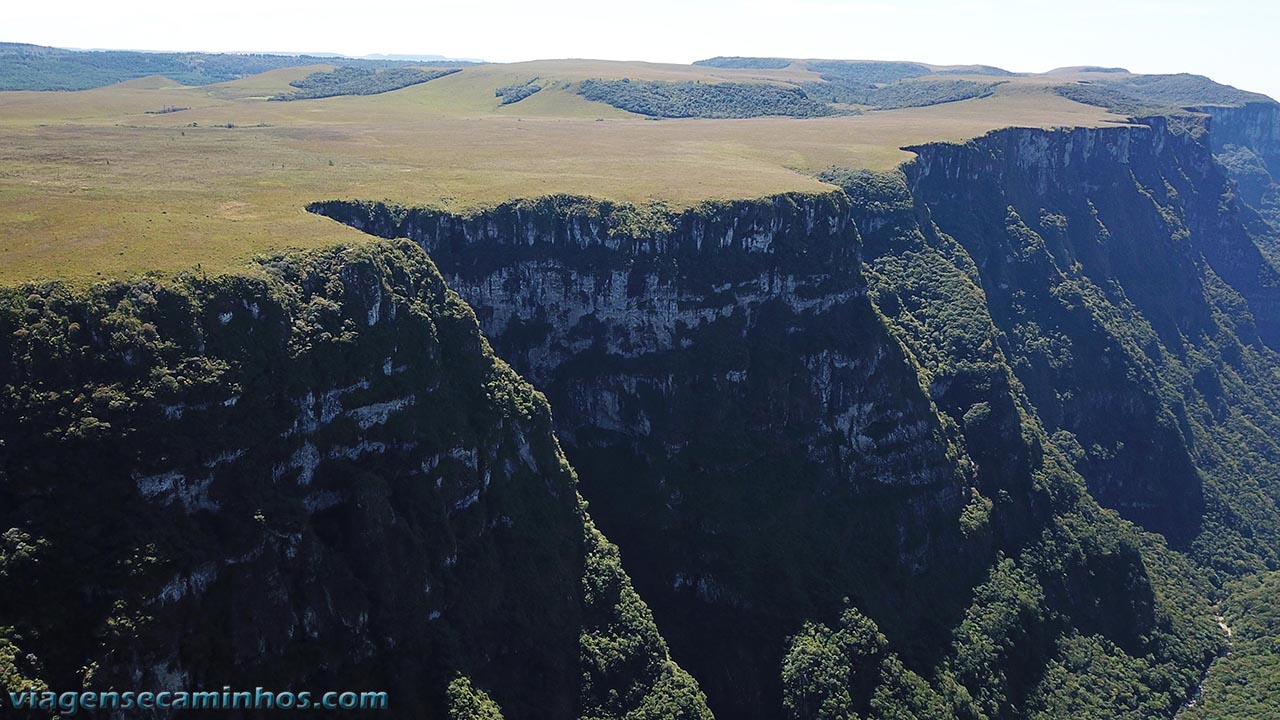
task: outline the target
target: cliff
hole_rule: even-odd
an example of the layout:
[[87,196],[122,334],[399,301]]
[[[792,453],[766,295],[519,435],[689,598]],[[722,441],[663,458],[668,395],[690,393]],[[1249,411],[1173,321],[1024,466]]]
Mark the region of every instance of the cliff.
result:
[[74,291],[56,284],[7,289],[0,297],[0,655],[5,683],[74,688],[265,686],[386,690],[404,712],[440,716],[642,718],[949,718],[1170,717],[1191,700],[1225,640],[1210,603],[1233,578],[1280,565],[1280,326],[1275,226],[1238,180],[1213,123],[1265,159],[1268,118],[1211,118],[1152,119],[1116,128],[998,131],[968,143],[926,145],[897,173],[831,169],[831,193],[708,203],[684,210],[561,197],[511,202],[464,215],[349,200],[315,203],[310,209],[393,241],[266,259],[244,276],[147,278]]
[[1229,573],[1274,566],[1280,542],[1274,500],[1279,416],[1274,412],[1280,326],[1280,273],[1267,251],[1277,236],[1262,225],[1250,224],[1251,209],[1238,198],[1222,167],[1213,161],[1203,128],[1150,118],[1146,127],[1002,132],[969,145],[920,147],[920,159],[906,168],[906,180],[937,231],[956,242],[970,259],[1005,348],[1038,416],[1102,502],[1196,556],[1206,566]]
[[449,282],[476,307],[486,334],[517,369],[545,391],[557,412],[557,432],[585,479],[584,488],[605,531],[622,545],[641,594],[654,606],[674,647],[709,686],[735,689],[720,711],[759,714],[777,702],[785,637],[805,619],[836,614],[851,591],[879,617],[935,634],[947,632],[954,597],[928,594],[924,587],[974,583],[983,564],[972,559],[958,519],[969,500],[967,460],[960,456],[901,349],[890,337],[867,298],[848,201],[834,194],[708,205],[662,218],[657,236],[630,237],[617,219],[635,212],[572,198],[505,205],[473,217],[454,218],[429,211],[331,203],[312,208],[381,235],[418,239],[449,274]]
[[[617,540],[677,659],[698,678],[721,717],[813,716],[825,703],[872,716],[942,707],[960,717],[1169,716],[1189,697],[1222,639],[1209,620],[1210,582],[1277,565],[1277,340],[1275,234],[1242,197],[1214,153],[1204,119],[1157,117],[1115,128],[999,131],[965,144],[928,144],[899,173],[828,172],[843,193],[709,204],[678,212],[565,198],[510,203],[464,216],[360,202],[319,202],[309,209],[384,237],[412,237],[437,259],[451,284],[472,304],[499,353],[549,395],[567,455],[590,478],[582,488],[605,532]],[[863,617],[887,642],[850,657],[842,633],[865,637]],[[806,679],[849,676],[815,697]],[[873,656],[880,681],[856,669]]]
[[509,717],[709,717],[697,685],[674,663],[610,545],[593,526],[553,434],[547,401],[492,354],[469,308],[452,292],[418,246],[404,242],[265,259],[259,274],[246,277],[146,279],[73,291],[54,284],[4,290],[0,305],[0,525],[7,529],[0,557],[0,609],[19,676],[61,691],[80,689],[218,690],[226,684],[237,689],[386,691],[396,714],[444,717],[447,685],[460,673],[488,693]]
[[1215,157],[1237,184],[1238,191],[1244,201],[1275,227],[1280,229],[1280,116],[1279,105],[1273,101],[1248,103],[1235,106],[1208,106],[1197,109],[1210,117],[1209,141]]

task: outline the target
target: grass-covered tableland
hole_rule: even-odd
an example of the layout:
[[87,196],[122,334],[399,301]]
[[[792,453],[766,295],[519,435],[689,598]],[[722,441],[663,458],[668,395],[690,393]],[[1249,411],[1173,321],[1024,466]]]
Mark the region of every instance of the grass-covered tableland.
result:
[[[656,201],[683,208],[708,200],[751,198],[778,193],[833,191],[815,175],[833,166],[887,170],[913,157],[903,147],[937,141],[964,141],[1001,127],[1094,126],[1124,121],[1121,115],[1059,95],[1057,87],[1084,79],[1130,77],[1081,71],[993,78],[991,69],[890,63],[877,74],[864,63],[802,61],[745,63],[746,68],[579,60],[552,60],[523,63],[473,65],[439,78],[381,94],[270,102],[338,65],[285,67],[227,82],[192,87],[158,75],[78,92],[0,92],[0,283],[51,277],[82,280],[197,267],[209,273],[242,268],[253,255],[269,249],[361,241],[361,233],[305,212],[308,202],[339,198],[384,200],[460,211],[520,198],[566,193],[640,204]],[[903,83],[966,81],[984,86],[983,96],[943,104],[813,118],[663,119],[659,121],[586,98],[579,91],[586,80],[769,86],[784,89],[823,81],[823,73],[851,82],[884,78]],[[499,90],[540,87],[513,103]]]
[[201,85],[238,79],[281,68],[310,66],[320,63],[339,62],[345,66],[361,70],[393,69],[425,64],[391,59],[364,59],[327,56],[233,53],[171,53],[108,50],[98,51],[78,51],[27,44],[0,42],[0,90],[83,90],[155,75],[162,75],[184,85]]
[[1215,105],[1238,105],[1272,101],[1268,96],[1217,83],[1205,77],[1189,74],[1133,75],[1119,71],[1105,71],[1116,77],[1104,77],[1064,84],[1056,88],[1061,95],[1077,101],[1097,105],[1118,113],[1129,115],[1155,114],[1179,109]]

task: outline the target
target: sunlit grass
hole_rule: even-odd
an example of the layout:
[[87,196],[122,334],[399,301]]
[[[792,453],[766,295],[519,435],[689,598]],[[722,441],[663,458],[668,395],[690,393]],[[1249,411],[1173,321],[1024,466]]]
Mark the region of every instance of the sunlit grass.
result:
[[[580,97],[564,84],[598,76],[655,79],[784,79],[803,71],[757,71],[589,61],[549,61],[474,67],[440,79],[381,95],[284,102],[264,100],[319,67],[280,70],[234,82],[193,88],[150,77],[84,92],[0,92],[0,282],[53,277],[79,280],[199,266],[211,272],[242,266],[253,254],[275,248],[363,241],[361,234],[303,211],[309,201],[336,198],[384,199],[460,210],[513,198],[565,192],[635,202],[661,199],[679,207],[710,199],[756,197],[779,192],[830,190],[811,175],[832,165],[889,169],[911,157],[900,147],[936,140],[963,140],[1003,126],[1093,125],[1117,118],[1046,92],[1042,81],[1009,82],[992,98],[924,108],[820,119],[648,120]],[[495,88],[537,77],[546,89],[517,104],[500,107]],[[191,108],[179,112],[147,114],[166,107]]]

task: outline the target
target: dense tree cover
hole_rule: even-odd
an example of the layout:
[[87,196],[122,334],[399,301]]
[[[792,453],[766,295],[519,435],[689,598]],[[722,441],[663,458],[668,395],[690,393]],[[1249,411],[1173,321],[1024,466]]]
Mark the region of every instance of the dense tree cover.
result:
[[[1079,708],[1082,717],[1167,718],[1189,695],[1221,643],[1206,599],[1212,590],[1201,569],[1091,500],[1070,453],[1071,439],[1047,432],[1016,371],[1019,355],[1008,349],[1002,305],[993,304],[979,262],[958,240],[923,222],[905,174],[832,170],[822,176],[845,187],[861,237],[861,270],[873,307],[854,302],[805,318],[775,306],[760,325],[726,323],[688,329],[678,360],[659,353],[622,358],[592,352],[572,357],[543,385],[577,434],[568,450],[580,466],[611,473],[610,482],[585,486],[594,508],[649,582],[641,588],[682,661],[716,702],[738,714],[770,714],[785,702],[792,713],[853,712],[872,717],[1049,718],[1063,708]],[[863,286],[845,257],[831,256],[815,234],[833,218],[825,206],[801,207],[807,219],[804,243],[790,238],[787,203],[760,217],[760,203],[737,203],[646,222],[634,239],[609,220],[619,208],[561,200],[493,209],[468,218],[443,218],[433,211],[335,203],[315,209],[381,234],[425,238],[458,287],[493,288],[487,277],[524,260],[556,263],[556,272],[626,272],[637,278],[653,266],[683,289],[726,303],[715,289],[757,276],[789,278],[815,271],[827,284],[793,291],[808,299]],[[911,469],[893,464],[898,477],[920,475],[925,456],[951,469],[910,500],[882,496],[857,484],[861,468],[841,477],[851,460],[824,462],[811,439],[814,399],[806,357],[817,349],[843,355],[843,367],[880,369],[845,386],[824,377],[819,386],[849,402],[896,413],[888,429],[912,425],[927,413],[930,433],[910,442]],[[589,436],[571,400],[619,373],[662,377],[661,392],[638,389],[617,400],[617,418],[644,417],[646,436],[634,445],[610,446],[619,429]],[[853,661],[839,649],[842,593],[889,643],[878,673],[851,673]],[[492,337],[503,354],[520,364],[555,332],[551,317]],[[1042,245],[1004,206],[994,217],[1017,262],[1041,263]],[[775,227],[775,256],[706,249],[705,238],[748,236]],[[883,538],[928,526],[924,546],[889,544]],[[679,491],[679,505],[645,485],[655,475]],[[888,435],[868,427],[870,444],[896,460]],[[756,671],[772,658],[777,701]],[[510,308],[522,297],[489,294],[476,301]],[[583,334],[617,338],[617,328],[589,326]],[[747,376],[731,385],[717,379],[742,366]],[[1087,707],[1073,696],[1083,687],[1096,693]],[[1052,229],[1064,218],[1048,212],[1042,222]],[[939,507],[931,499],[952,494],[958,502]],[[607,243],[644,252],[605,252]],[[789,654],[772,644],[790,635]],[[662,453],[678,440],[674,463]],[[897,563],[929,568],[912,575]],[[532,246],[511,238],[540,237]]]
[[1226,653],[1210,669],[1196,701],[1178,716],[1179,720],[1272,720],[1280,715],[1280,572],[1270,572],[1238,579],[1225,586],[1226,597],[1222,605],[1223,622],[1231,631],[1230,643]]
[[464,676],[459,676],[450,683],[447,690],[449,709],[449,720],[504,720],[501,711],[497,704],[482,690],[474,686],[470,680]]
[[48,689],[44,683],[38,680],[38,662],[32,662],[30,654],[23,651],[14,635],[13,628],[0,626],[0,693],[17,693],[34,689],[42,691]]
[[374,687],[390,692],[394,706],[435,717],[451,705],[464,717],[492,718],[497,707],[475,688],[482,688],[511,716],[575,716],[580,706],[594,718],[708,717],[699,686],[672,661],[646,607],[631,588],[614,549],[593,526],[576,491],[576,478],[552,435],[546,400],[492,354],[469,307],[451,292],[421,249],[405,240],[263,258],[257,271],[234,276],[149,277],[76,289],[50,284],[0,290],[0,527],[0,670],[7,685],[36,679],[61,690],[167,682],[176,666],[191,685]]
[[[44,685],[36,680],[39,671],[38,662],[34,663],[29,659],[30,655],[22,650],[12,627],[0,626],[0,692],[20,692],[34,687],[44,690]],[[23,575],[31,569],[30,564],[36,561],[40,549],[29,534],[15,528],[11,528],[0,534],[0,583],[17,585],[23,581]]]
[[783,69],[792,64],[791,60],[782,58],[725,56],[719,56],[711,58],[695,61],[694,65],[722,68],[767,69]]
[[1189,107],[1216,105],[1239,105],[1258,102],[1272,102],[1267,96],[1215,82],[1204,76],[1183,73],[1174,74],[1137,75],[1115,80],[1093,80],[1055,86],[1056,92],[1075,101],[1104,107],[1117,113],[1133,116],[1154,115]]
[[718,83],[645,81],[628,79],[616,80],[590,79],[579,84],[578,91],[586,99],[605,103],[630,112],[657,117],[684,118],[743,118],[775,115],[797,117],[816,117],[836,114],[836,110],[825,104],[811,99],[798,87],[758,83]]
[[[1018,375],[1053,438],[1089,482],[1090,489],[1105,504],[1166,535],[1173,546],[1188,550],[1220,579],[1276,566],[1280,521],[1276,511],[1280,421],[1275,411],[1278,331],[1273,314],[1276,269],[1265,250],[1276,242],[1265,226],[1253,224],[1195,134],[1153,122],[1167,142],[1154,144],[1130,165],[1137,177],[1103,162],[1065,169],[1057,185],[1026,195],[1028,178],[1006,161],[1014,145],[994,142],[992,155],[973,155],[979,182],[929,203],[934,222],[957,239],[983,270],[978,276]],[[1110,390],[1104,397],[1087,391],[1100,382]],[[957,162],[946,153],[938,148],[937,161]]]
[[579,86],[579,93],[588,99],[606,103],[631,112],[659,117],[736,118],[778,115],[797,117],[815,117],[856,111],[836,105],[864,105],[879,109],[889,109],[925,106],[991,95],[996,84],[957,79],[929,79],[896,81],[885,85],[873,85],[857,80],[857,72],[850,76],[824,75],[824,80],[799,84],[670,82],[596,79],[584,81]]
[[[1191,694],[1201,670],[1220,643],[1208,619],[1210,587],[1196,567],[1095,505],[1083,492],[1084,481],[1057,447],[1060,439],[1047,437],[1015,371],[1019,364],[1004,350],[1005,336],[982,273],[992,266],[931,224],[913,229],[914,199],[903,174],[831,170],[823,178],[841,184],[863,214],[863,242],[872,296],[920,368],[921,378],[941,410],[955,420],[978,469],[977,487],[991,499],[990,532],[1026,549],[997,563],[956,627],[953,648],[928,680],[959,717],[1167,717]],[[1031,499],[1047,492],[1056,519],[1038,533],[1027,521],[1046,500],[1024,504],[1029,489]],[[1029,475],[1034,484],[1029,488],[1010,482]],[[1026,293],[1035,285],[1025,279],[1017,286]]]
[[888,642],[874,622],[851,606],[842,613],[834,630],[820,623],[807,622],[798,634],[789,639],[787,652],[782,665],[783,704],[787,717],[793,720],[855,720],[863,717],[890,720],[943,720],[954,715],[947,702],[918,675],[905,667],[895,654],[888,650]]
[[851,85],[871,86],[890,83],[900,80],[928,75],[933,73],[927,66],[916,63],[904,62],[885,62],[830,60],[807,61],[806,66],[809,70],[819,73],[824,80]]
[[495,96],[501,98],[501,105],[509,105],[520,101],[538,92],[542,89],[542,85],[538,83],[539,78],[536,77],[524,82],[512,84],[498,88],[495,92]]
[[[201,85],[232,80],[280,68],[337,63],[334,57],[298,55],[186,53],[159,53],[124,51],[75,51],[32,45],[0,43],[0,90],[82,90],[147,76],[162,75],[185,85]],[[403,68],[411,63],[385,60],[342,59],[340,64],[366,70],[378,68]]]
[[860,83],[852,83],[838,78],[828,81],[803,84],[806,93],[812,98],[834,103],[864,105],[884,110],[911,107],[920,107],[988,96],[993,93],[996,83],[986,83],[955,79],[931,79],[905,80],[878,86],[866,86]]
[[340,67],[332,71],[318,72],[289,84],[299,90],[270,98],[277,101],[285,101],[321,98],[348,95],[370,95],[383,93],[426,82],[458,72],[461,68],[432,69],[409,67],[383,69],[348,67]]
[[[1280,233],[1280,182],[1276,181],[1272,171],[1261,157],[1247,146],[1227,143],[1215,155],[1215,159],[1227,172],[1231,179],[1237,183],[1238,190],[1242,198],[1251,204],[1261,217]],[[1280,248],[1274,248],[1270,250],[1274,257]]]
[[579,712],[583,720],[633,719],[638,720],[713,720],[705,697],[694,680],[670,658],[666,642],[658,631],[649,608],[636,592],[623,568],[617,547],[608,542],[588,519],[586,567],[583,578],[584,606],[584,626],[581,638],[582,690]]
[[973,75],[999,77],[1009,77],[1019,75],[1019,73],[1012,72],[999,67],[984,65],[969,65],[951,68],[935,70],[935,74],[940,75]]

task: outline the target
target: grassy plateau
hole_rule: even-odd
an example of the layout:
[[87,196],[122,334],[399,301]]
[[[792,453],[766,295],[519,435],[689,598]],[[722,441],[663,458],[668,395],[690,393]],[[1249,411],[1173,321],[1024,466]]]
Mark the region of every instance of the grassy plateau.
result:
[[[679,207],[711,199],[746,198],[781,192],[830,189],[813,176],[831,166],[889,169],[912,157],[901,147],[932,141],[962,141],[1001,127],[1096,125],[1124,121],[1119,115],[1062,97],[1052,89],[1077,75],[1002,77],[990,96],[923,107],[878,111],[848,107],[850,113],[818,118],[652,119],[586,99],[577,93],[577,83],[594,78],[671,82],[808,84],[820,76],[798,64],[777,70],[575,60],[470,66],[424,83],[381,94],[269,102],[326,65],[285,68],[219,84],[189,87],[157,76],[76,92],[0,91],[0,283],[55,277],[74,281],[198,267],[208,273],[242,268],[252,255],[270,249],[361,241],[361,233],[303,211],[310,201],[337,198],[383,199],[462,211],[514,198],[563,192],[638,203],[660,200]],[[541,90],[505,106],[496,89],[534,82]],[[969,78],[961,68],[946,78]]]

